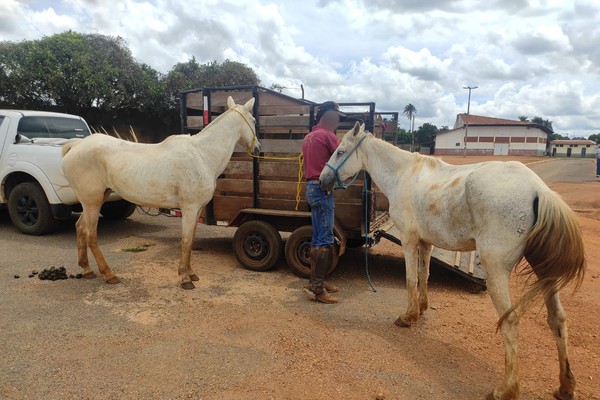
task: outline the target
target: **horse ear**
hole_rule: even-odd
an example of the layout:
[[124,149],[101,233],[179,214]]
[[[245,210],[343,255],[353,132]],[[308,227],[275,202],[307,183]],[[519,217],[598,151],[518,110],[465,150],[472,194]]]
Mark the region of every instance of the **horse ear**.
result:
[[[360,125],[359,121],[356,121],[354,126],[352,130],[353,134],[353,136],[356,136],[360,131]],[[364,129],[364,124],[363,126],[363,131]]]
[[228,109],[231,109],[235,107],[235,102],[231,96],[230,95],[227,99],[227,103]]
[[365,129],[366,124],[364,123],[362,123],[360,127],[360,131],[358,132],[362,133],[366,130]]
[[255,98],[253,97],[245,103],[244,107],[248,112],[252,112],[253,111],[253,107],[255,102]]

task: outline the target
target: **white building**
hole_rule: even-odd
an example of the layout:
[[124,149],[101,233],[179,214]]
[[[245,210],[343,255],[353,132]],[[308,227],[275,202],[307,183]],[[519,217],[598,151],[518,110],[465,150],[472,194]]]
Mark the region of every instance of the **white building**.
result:
[[544,126],[527,121],[512,120],[472,115],[458,114],[453,129],[445,132],[437,133],[435,141],[435,155],[461,155],[465,150],[465,141],[467,155],[514,155],[541,156],[546,155],[547,139],[552,130]]
[[551,142],[551,153],[553,157],[587,157],[594,158],[597,146],[595,142],[590,140],[555,140]]

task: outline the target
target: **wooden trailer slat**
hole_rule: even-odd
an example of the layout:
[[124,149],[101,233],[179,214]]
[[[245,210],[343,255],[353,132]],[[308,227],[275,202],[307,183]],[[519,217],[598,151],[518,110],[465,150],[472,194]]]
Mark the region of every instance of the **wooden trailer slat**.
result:
[[203,117],[201,116],[188,116],[187,119],[187,128],[198,129],[202,129],[204,126],[203,121]]
[[286,155],[289,157],[297,157],[302,150],[302,139],[260,139],[261,147],[261,152],[268,153],[290,153]]
[[230,95],[232,97],[236,104],[244,104],[254,96],[251,90],[245,91],[217,91],[211,90],[210,97],[211,111],[216,111],[219,107],[221,112],[223,112],[227,105],[227,99]]
[[298,106],[299,104],[303,105],[300,100],[296,99],[290,98],[288,96],[266,91],[259,91],[259,104],[261,108],[265,106],[283,106],[287,105],[294,106]]
[[303,116],[297,115],[290,116],[284,115],[286,116],[259,116],[258,120],[261,127],[306,127],[308,128],[310,124],[310,120],[308,115]]
[[298,115],[303,114],[310,115],[310,106],[308,105],[289,104],[273,105],[269,105],[261,104],[259,111],[259,116],[285,115]]
[[199,92],[195,92],[189,93],[186,94],[186,107],[189,108],[193,109],[202,110],[203,108],[203,93],[204,92],[200,91]]

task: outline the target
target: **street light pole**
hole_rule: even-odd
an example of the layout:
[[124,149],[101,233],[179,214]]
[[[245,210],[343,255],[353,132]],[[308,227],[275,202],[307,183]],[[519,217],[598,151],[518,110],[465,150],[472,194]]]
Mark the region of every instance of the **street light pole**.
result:
[[466,86],[462,88],[468,90],[468,101],[467,116],[465,124],[464,146],[463,153],[463,157],[466,157],[467,153],[467,144],[469,120],[468,117],[470,113],[470,107],[471,91],[478,88],[477,86]]

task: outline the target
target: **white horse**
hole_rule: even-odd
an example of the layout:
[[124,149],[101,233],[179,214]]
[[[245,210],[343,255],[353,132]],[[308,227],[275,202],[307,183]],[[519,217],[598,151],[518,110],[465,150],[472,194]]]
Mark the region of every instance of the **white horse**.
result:
[[[490,395],[495,399],[516,399],[519,395],[517,348],[519,318],[536,296],[543,295],[548,312],[548,322],[557,343],[560,369],[560,386],[553,396],[563,400],[575,398],[575,381],[568,362],[566,316],[559,299],[559,290],[572,280],[579,287],[583,278],[585,267],[584,250],[581,231],[574,212],[536,174],[519,162],[489,162],[455,167],[435,158],[407,152],[374,137],[357,123],[345,136],[320,176],[321,186],[324,190],[331,190],[336,182],[340,183],[361,170],[366,170],[378,187],[389,199],[389,213],[399,232],[405,256],[408,305],[406,313],[398,318],[395,324],[399,326],[411,326],[428,307],[427,283],[432,246],[454,251],[477,251],[482,265],[486,272],[488,290],[499,317],[498,326],[503,335],[505,352],[505,379]],[[524,258],[537,278],[529,290],[516,305],[512,306],[509,291],[509,274]]]
[[131,203],[151,207],[180,208],[182,213],[182,253],[178,271],[183,289],[193,289],[198,277],[190,266],[191,248],[201,210],[213,197],[217,178],[226,167],[238,142],[257,155],[260,150],[260,144],[256,137],[255,120],[252,114],[254,97],[243,105],[237,105],[230,96],[227,101],[228,110],[217,118],[196,136],[178,135],[171,136],[159,144],[146,144],[134,143],[101,134],[94,134],[78,142],[66,144],[62,151],[63,159],[62,164],[63,172],[82,205],[83,211],[76,224],[78,260],[86,278],[94,278],[95,274],[89,266],[87,248],[91,249],[99,269],[108,283],[119,283],[118,279],[106,262],[97,244],[97,226],[100,209],[112,190]]

